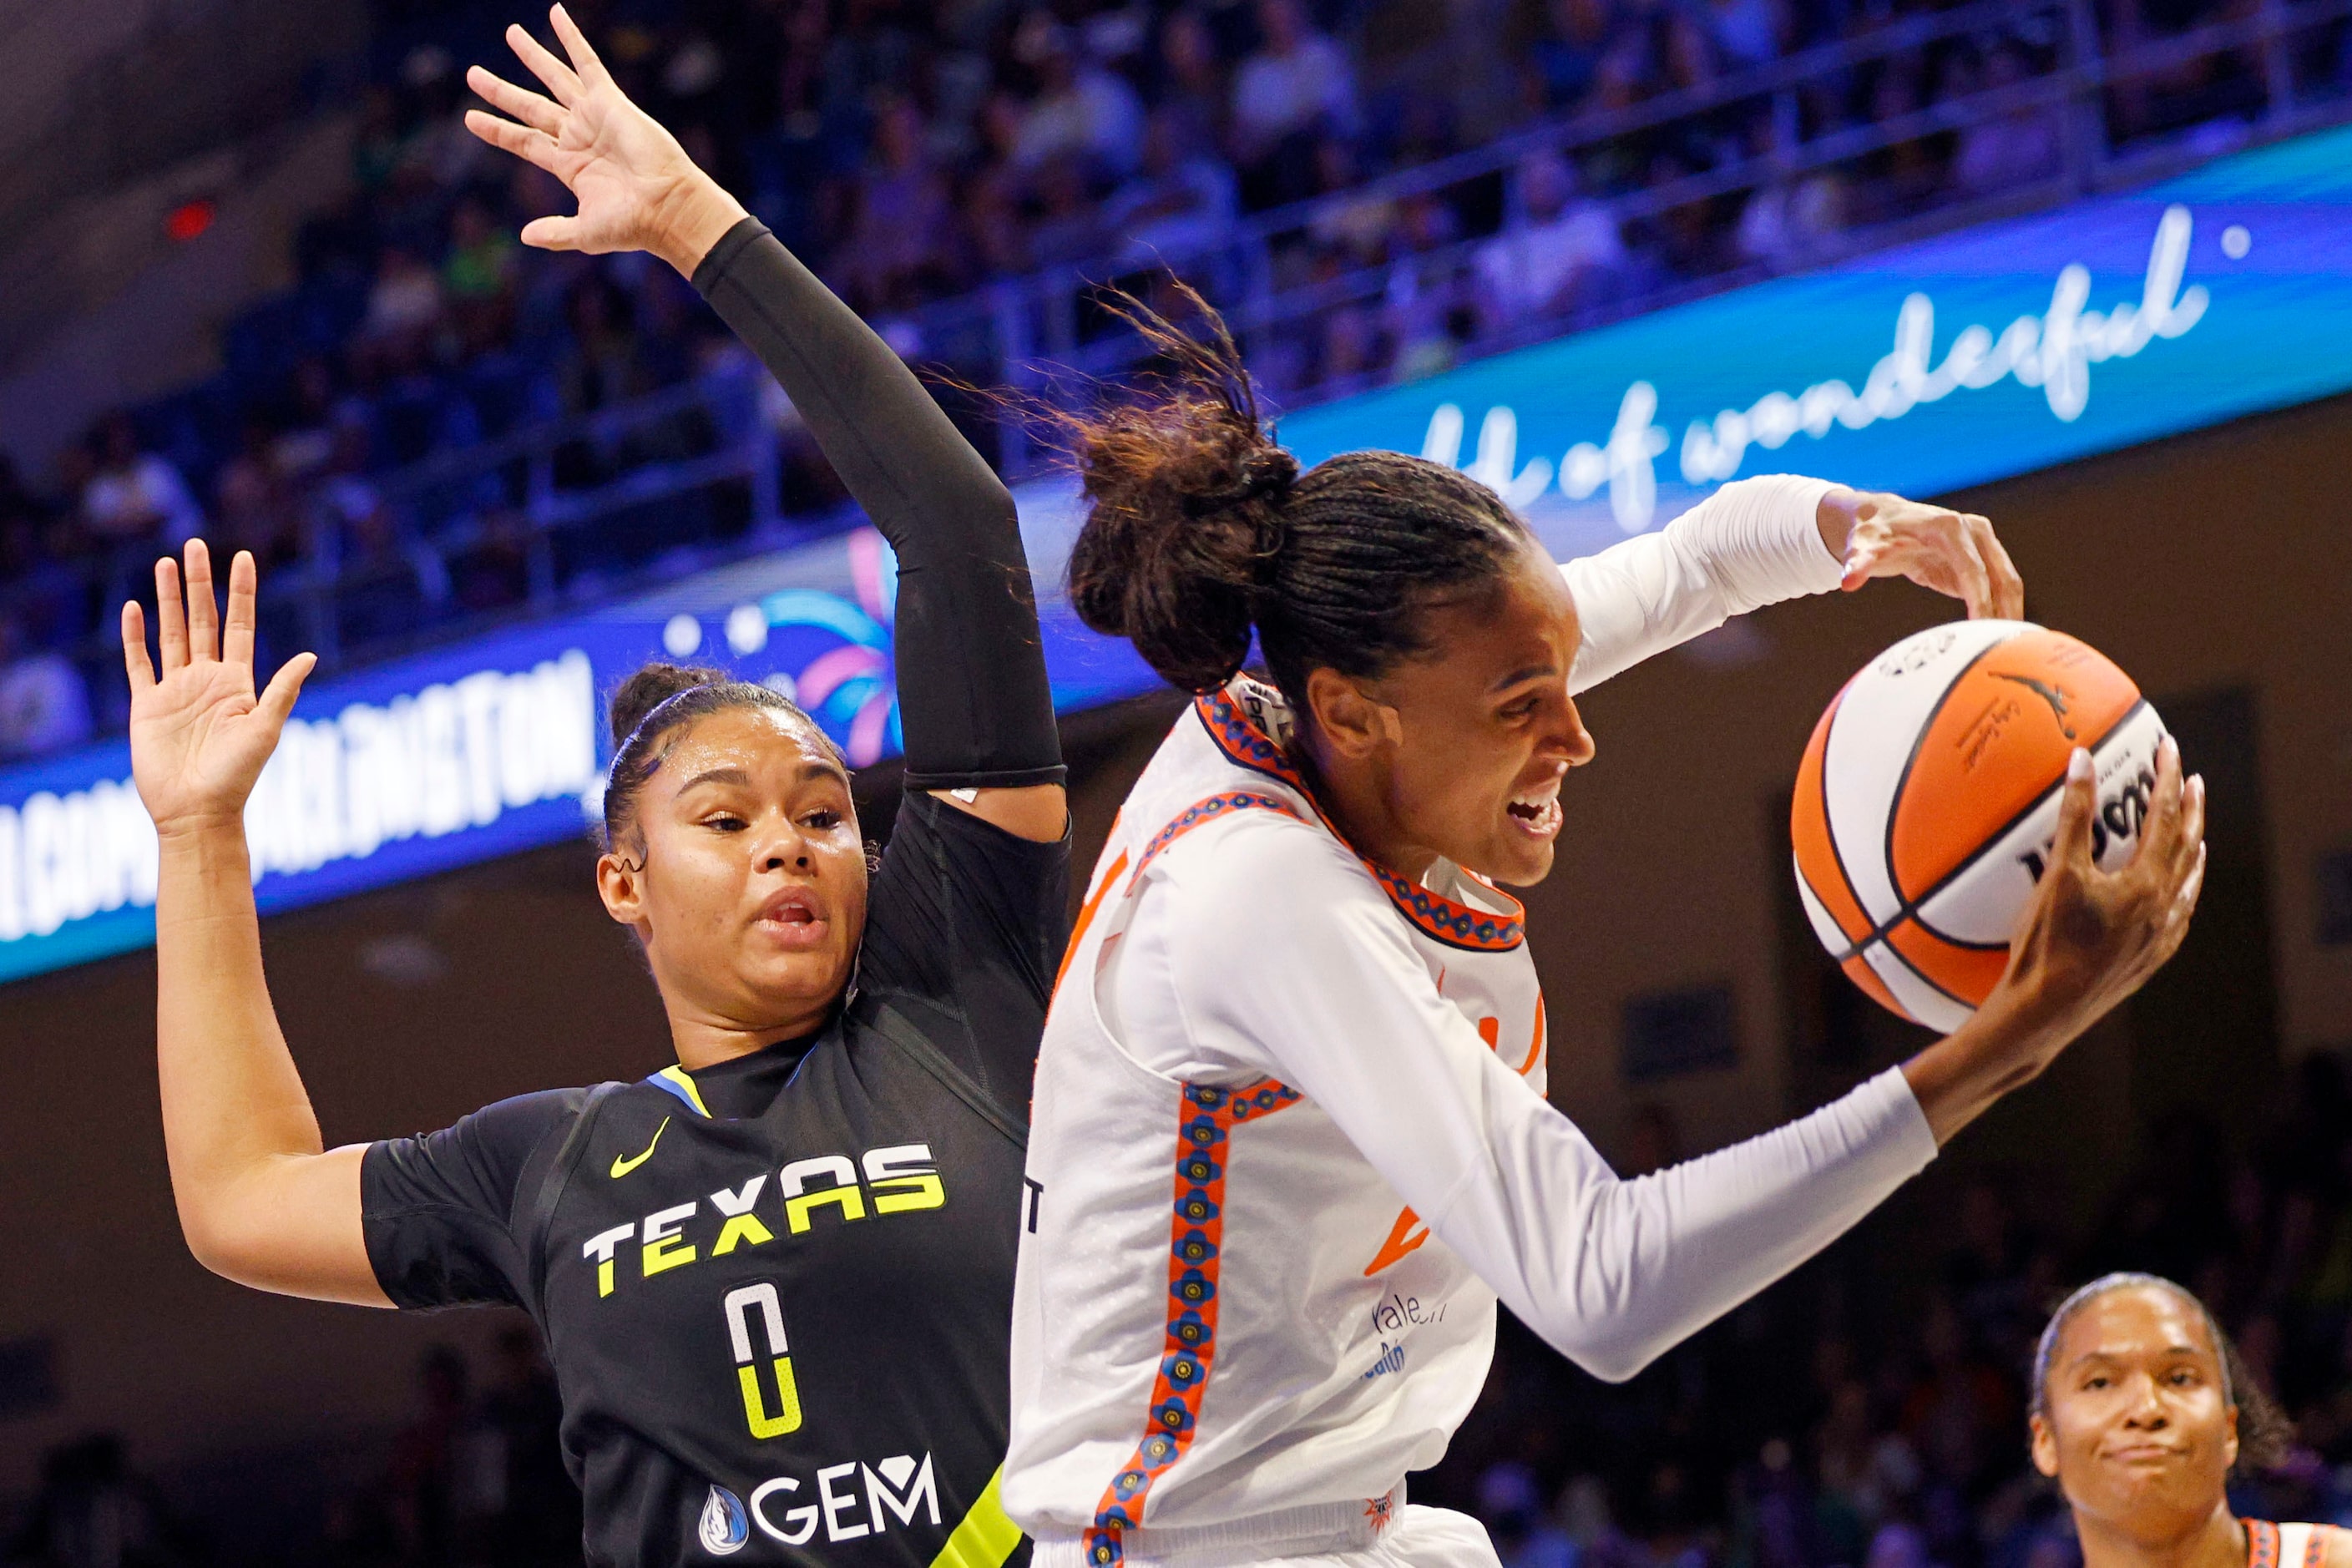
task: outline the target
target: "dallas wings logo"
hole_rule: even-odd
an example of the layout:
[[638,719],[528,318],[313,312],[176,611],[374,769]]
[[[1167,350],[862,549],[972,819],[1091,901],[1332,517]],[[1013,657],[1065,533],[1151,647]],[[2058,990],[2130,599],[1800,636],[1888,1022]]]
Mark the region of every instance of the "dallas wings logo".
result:
[[741,1549],[750,1538],[750,1520],[743,1502],[730,1491],[715,1484],[711,1486],[699,1519],[698,1536],[703,1548],[714,1555],[730,1555]]

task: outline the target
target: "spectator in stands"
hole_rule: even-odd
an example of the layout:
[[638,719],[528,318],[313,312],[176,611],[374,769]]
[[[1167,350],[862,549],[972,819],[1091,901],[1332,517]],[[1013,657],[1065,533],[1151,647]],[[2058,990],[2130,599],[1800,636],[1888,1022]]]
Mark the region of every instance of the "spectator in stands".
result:
[[444,298],[440,279],[435,268],[418,253],[396,245],[382,254],[361,327],[361,346],[372,362],[400,368],[419,361],[443,316]]
[[[1913,135],[1895,142],[1866,160],[1865,195],[1872,219],[1881,222],[1910,215],[1927,203],[1945,184],[1946,170],[1933,137]],[[1870,120],[1882,127],[1914,119],[1925,106],[1921,65],[1899,57],[1884,63],[1870,96]]]
[[1612,300],[1630,259],[1619,226],[1604,204],[1579,196],[1573,165],[1558,153],[1548,149],[1530,153],[1519,165],[1517,194],[1525,219],[1481,246],[1476,259],[1482,330],[1490,334],[1597,310]]
[[557,372],[563,410],[575,414],[604,409],[654,389],[644,362],[635,328],[634,302],[604,269],[586,271],[569,292],[567,314],[571,330],[567,353]]
[[419,1410],[395,1439],[385,1490],[400,1546],[398,1560],[405,1568],[436,1568],[456,1560],[459,1445],[467,1422],[468,1371],[463,1354],[444,1343],[427,1348],[418,1371]]
[[1181,124],[1189,144],[1213,150],[1225,146],[1230,126],[1230,85],[1208,28],[1196,10],[1185,5],[1169,13],[1161,27],[1159,44],[1158,109]]
[[1791,22],[1786,5],[1779,0],[1705,0],[1702,22],[1715,52],[1726,69],[1750,70],[1770,63],[1784,51]]
[[1401,263],[1391,268],[1383,311],[1384,334],[1394,346],[1390,370],[1392,381],[1406,382],[1440,373],[1458,362],[1462,342],[1471,334],[1475,322],[1475,287],[1457,260],[1443,253],[1458,236],[1458,221],[1450,207],[1430,193],[1416,193],[1400,201],[1397,238]]
[[1027,108],[1010,152],[1013,165],[1023,172],[1037,172],[1056,160],[1076,160],[1089,179],[1118,179],[1135,171],[1139,157],[1145,112],[1136,92],[1123,79],[1081,55],[1076,37],[1045,9],[1031,11],[1019,25],[1013,47],[1016,58],[1034,71],[1042,87]]
[[1664,68],[1664,85],[1671,90],[1698,94],[1715,84],[1724,68],[1714,35],[1706,24],[1709,17],[1679,8],[1666,12],[1658,25],[1663,37],[1660,56]]
[[194,1561],[188,1546],[171,1519],[153,1482],[130,1469],[121,1438],[102,1433],[51,1450],[43,1459],[40,1485],[4,1559],[31,1568],[167,1568]]
[[1545,26],[1537,33],[1528,52],[1527,89],[1531,107],[1547,112],[1571,110],[1585,105],[1596,83],[1616,25],[1608,0],[1549,0],[1545,8]]
[[114,413],[102,421],[90,444],[97,453],[97,468],[79,495],[81,526],[111,554],[142,562],[158,549],[175,549],[203,528],[203,515],[176,467],[162,455],[144,448],[128,415]]
[[1260,47],[1244,61],[1234,76],[1232,91],[1232,130],[1246,204],[1255,208],[1305,197],[1312,188],[1312,152],[1317,136],[1328,132],[1351,138],[1360,131],[1360,117],[1352,67],[1336,42],[1310,27],[1299,0],[1260,0],[1257,15],[1263,40]]
[[1333,390],[1345,389],[1381,368],[1381,348],[1377,321],[1371,312],[1351,301],[1332,309],[1322,318],[1317,379]]
[[[1971,123],[1961,133],[1952,169],[1953,184],[1965,195],[1979,196],[2011,190],[2059,174],[2063,158],[2063,121],[2055,103],[2021,104],[1998,117]],[[1992,50],[1985,63],[1982,87],[1987,91],[2018,88],[2032,75],[2022,52],[2006,40]],[[1964,68],[1959,78],[1946,94],[1958,97],[1976,87]]]
[[16,761],[67,749],[90,740],[94,729],[87,689],[73,663],[55,649],[34,647],[20,613],[0,607],[0,760]]
[[1232,235],[1239,198],[1234,173],[1209,143],[1195,139],[1187,116],[1179,107],[1164,104],[1151,114],[1145,134],[1140,171],[1114,190],[1103,211],[1104,225],[1119,265],[1132,267],[1163,259],[1174,266],[1214,249]]
[[497,1341],[497,1381],[484,1394],[471,1422],[488,1473],[477,1489],[486,1507],[479,1542],[484,1561],[499,1568],[562,1568],[581,1561],[582,1499],[564,1467],[560,1440],[561,1398],[533,1329],[519,1323],[502,1330]]
[[1307,224],[1307,234],[1321,248],[1337,253],[1343,266],[1350,268],[1376,267],[1389,260],[1400,226],[1399,204],[1394,198],[1368,192],[1353,194],[1362,182],[1356,143],[1333,133],[1319,139],[1316,151],[1317,195],[1325,197]]
[[1102,211],[1092,200],[1085,166],[1076,155],[1066,153],[1049,160],[1034,172],[1032,181],[1037,211],[1027,226],[1027,245],[1033,265],[1041,268],[1079,264],[1099,256],[1108,238],[1102,224]]
[[1576,1544],[1548,1517],[1536,1475],[1528,1466],[1516,1460],[1505,1460],[1491,1466],[1478,1480],[1477,1516],[1486,1526],[1503,1568],[1577,1568],[1579,1555]]
[[[1748,197],[1733,229],[1733,247],[1738,259],[1778,271],[1795,271],[1830,258],[1842,250],[1847,222],[1848,194],[1843,176],[1836,168],[1817,170],[1794,179],[1780,177],[1756,189]],[[1760,157],[1771,152],[1771,130],[1769,121],[1759,121],[1750,131],[1750,155]]]
[[961,186],[959,194],[963,240],[981,272],[992,277],[1008,277],[1028,271],[1033,264],[1026,226],[1021,213],[1016,182],[1010,170],[1001,166],[984,168]]
[[911,100],[899,96],[887,100],[877,114],[872,157],[856,190],[856,211],[845,246],[845,280],[862,310],[902,309],[944,288],[950,280],[949,258],[954,219],[946,177],[929,154],[919,111]]
[[25,480],[14,458],[0,450],[0,582],[15,586],[45,563],[48,555],[52,510]]
[[289,378],[287,426],[278,437],[271,455],[272,464],[289,484],[299,486],[325,468],[333,448],[333,428],[340,394],[333,367],[323,354],[310,353],[298,362]]
[[251,416],[244,422],[238,453],[224,465],[215,482],[214,509],[222,542],[233,550],[250,550],[264,567],[284,566],[300,554],[292,493],[277,461],[278,438],[265,419]]
[[510,226],[495,218],[481,200],[470,196],[460,200],[451,215],[449,251],[442,266],[440,283],[466,357],[484,353],[504,341],[509,329],[520,251]]
[[310,489],[302,523],[306,531],[305,553],[335,571],[351,553],[359,530],[384,509],[381,493],[366,476],[370,464],[370,435],[363,418],[347,416],[333,427],[328,461]]

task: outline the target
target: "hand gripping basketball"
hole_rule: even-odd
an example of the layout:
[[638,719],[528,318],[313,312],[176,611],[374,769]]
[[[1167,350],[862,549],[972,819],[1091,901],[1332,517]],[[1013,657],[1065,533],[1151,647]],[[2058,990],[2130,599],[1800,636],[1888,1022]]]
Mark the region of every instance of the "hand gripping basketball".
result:
[[2089,755],[2078,750],[2071,762],[2048,865],[2021,916],[2006,972],[1967,1023],[1905,1064],[1904,1071],[1933,1133],[1942,1143],[2005,1094],[2037,1077],[2072,1040],[2138,988],[2177,949],[2187,931],[2204,875],[2204,790],[2201,779],[2183,783],[2177,744],[2168,736],[2158,749],[2157,782],[2137,847],[2129,862],[2113,871],[2101,871],[2094,857],[2095,790]]
[[2185,936],[2204,878],[2205,785],[2200,776],[2183,781],[2178,743],[2168,735],[2158,746],[2156,785],[2138,847],[2128,865],[2106,873],[2095,865],[2093,820],[2097,802],[2088,752],[2073,753],[2050,864],[2013,939],[2009,967],[1987,1006],[2003,1001],[2070,1039],[2137,990],[2175,952]]

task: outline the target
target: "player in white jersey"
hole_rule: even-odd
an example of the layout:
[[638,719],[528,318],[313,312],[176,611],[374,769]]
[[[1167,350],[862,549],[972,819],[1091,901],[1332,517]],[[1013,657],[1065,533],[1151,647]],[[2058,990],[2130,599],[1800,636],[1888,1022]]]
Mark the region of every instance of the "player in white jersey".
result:
[[[1191,1568],[1312,1558],[1494,1568],[1484,1531],[1463,1517],[1402,1505],[1402,1476],[1436,1460],[1486,1376],[1497,1300],[1600,1376],[1621,1378],[1822,1247],[1932,1158],[1938,1144],[2136,986],[2176,945],[2196,892],[2201,804],[2168,752],[2140,859],[2114,878],[2091,867],[2088,770],[2070,787],[2055,877],[2045,879],[2008,980],[1969,1026],[1829,1107],[1766,1136],[1636,1181],[1620,1181],[1544,1095],[1545,1012],[1516,904],[1495,883],[1533,884],[1550,869],[1563,775],[1593,755],[1572,691],[1756,605],[1896,571],[1964,595],[1972,612],[2016,615],[2022,590],[1983,520],[1787,477],[1735,483],[1666,529],[1560,571],[1491,490],[1449,468],[1391,453],[1349,453],[1305,473],[1265,435],[1229,344],[1208,350],[1160,332],[1179,372],[1172,389],[1078,427],[1089,513],[1069,567],[1074,605],[1096,628],[1126,635],[1170,681],[1198,693],[1130,794],[1091,880],[1049,1016],[1035,1088],[1014,1319],[1012,1440],[1003,1496],[1046,1568]],[[1273,681],[1240,676],[1255,631]]]
[[2172,1281],[2145,1273],[2116,1273],[2082,1287],[2055,1310],[2040,1341],[2032,1367],[2030,1425],[2033,1462],[2066,1497],[2086,1568],[2352,1568],[2352,1532],[2332,1525],[2237,1518],[2226,1492],[2231,1475],[2283,1459],[2293,1430],[2255,1383],[2200,1300]]

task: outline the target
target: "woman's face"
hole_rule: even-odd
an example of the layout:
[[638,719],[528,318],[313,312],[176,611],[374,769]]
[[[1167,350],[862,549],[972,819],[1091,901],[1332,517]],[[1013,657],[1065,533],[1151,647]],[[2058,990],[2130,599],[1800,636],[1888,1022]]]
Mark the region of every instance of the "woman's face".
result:
[[636,929],[671,1016],[730,1030],[787,1037],[816,1028],[846,985],[866,918],[867,869],[846,773],[803,719],[779,710],[740,707],[709,714],[675,736],[635,800],[635,844],[619,845],[599,863],[600,889],[614,918]]
[[1371,716],[1375,744],[1365,757],[1378,783],[1395,868],[1418,875],[1434,854],[1497,881],[1528,887],[1549,875],[1564,817],[1558,795],[1568,769],[1591,760],[1595,748],[1569,694],[1569,677],[1580,636],[1576,608],[1555,563],[1530,540],[1507,572],[1487,590],[1424,612],[1429,653],[1404,661],[1360,690],[1387,712]]
[[2228,1402],[2219,1352],[2201,1312],[2169,1289],[2141,1285],[2107,1290],[2075,1311],[2053,1351],[2044,1391],[2047,1413],[2032,1417],[2032,1457],[2038,1470],[2057,1479],[2074,1512],[2128,1538],[2157,1542],[2176,1539],[2225,1506],[2225,1478],[2238,1453],[2236,1406]]

